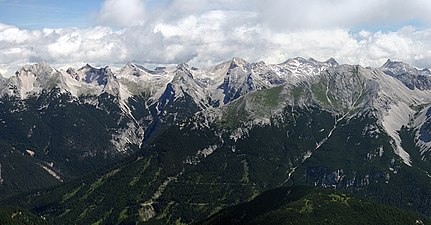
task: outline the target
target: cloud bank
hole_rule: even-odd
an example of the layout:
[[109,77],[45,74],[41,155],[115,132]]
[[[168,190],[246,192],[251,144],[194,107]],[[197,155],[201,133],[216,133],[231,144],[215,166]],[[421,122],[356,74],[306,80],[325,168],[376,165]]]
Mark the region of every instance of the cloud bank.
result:
[[[135,0],[106,0],[96,15],[96,26],[84,29],[75,28],[28,30],[11,25],[0,24],[0,74],[10,74],[23,64],[45,61],[54,65],[78,66],[88,63],[99,65],[118,65],[131,61],[143,64],[175,64],[185,62],[197,66],[213,64],[238,56],[250,61],[264,61],[270,63],[279,63],[291,57],[301,56],[324,60],[333,57],[342,63],[357,64],[376,67],[384,63],[388,58],[405,61],[419,67],[431,67],[431,29],[427,25],[431,20],[431,1],[417,0],[407,3],[401,0],[365,0],[360,3],[355,0],[274,0],[265,2],[256,0],[169,0],[164,2]],[[382,24],[396,29],[377,31],[367,28],[376,24]]]

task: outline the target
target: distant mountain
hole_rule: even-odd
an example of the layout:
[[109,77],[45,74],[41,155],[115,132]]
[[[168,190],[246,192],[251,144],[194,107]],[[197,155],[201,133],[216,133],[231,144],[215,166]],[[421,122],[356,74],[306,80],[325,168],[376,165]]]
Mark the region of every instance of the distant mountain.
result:
[[[431,166],[430,162],[431,134],[430,123],[431,91],[427,86],[427,69],[419,70],[402,63],[390,61],[380,68],[364,68],[358,65],[339,65],[333,58],[321,63],[313,59],[294,58],[278,65],[268,65],[262,62],[250,63],[238,57],[218,65],[200,70],[184,64],[171,68],[148,69],[130,62],[118,71],[108,68],[93,68],[89,64],[79,69],[57,70],[44,63],[24,67],[13,77],[1,81],[0,127],[1,163],[0,189],[4,204],[21,206],[61,224],[124,223],[132,222],[172,224],[177,222],[188,223],[198,222],[226,207],[251,200],[264,191],[282,186],[303,185],[338,189],[382,203],[431,215]],[[9,195],[35,188],[40,190],[7,198]]]
[[412,90],[416,88],[422,90],[431,90],[431,71],[427,68],[420,70],[413,67],[405,63],[401,62],[388,60],[381,68],[383,72],[398,79],[405,84],[408,88],[412,89]]

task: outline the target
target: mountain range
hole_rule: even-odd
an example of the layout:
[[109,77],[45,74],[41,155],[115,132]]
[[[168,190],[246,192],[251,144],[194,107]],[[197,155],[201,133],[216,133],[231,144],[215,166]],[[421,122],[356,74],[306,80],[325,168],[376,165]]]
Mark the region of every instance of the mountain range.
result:
[[350,194],[399,208],[413,210],[426,216],[431,216],[431,165],[429,161],[431,144],[431,72],[427,69],[417,69],[405,63],[389,60],[379,68],[339,64],[333,58],[323,62],[297,57],[275,65],[269,65],[263,62],[250,63],[238,57],[215,66],[200,69],[181,64],[175,67],[150,69],[130,62],[118,71],[109,67],[95,68],[90,65],[77,69],[58,70],[44,62],[23,67],[10,78],[0,78],[0,151],[0,195],[3,204],[22,207],[62,224],[74,223],[93,224],[141,222],[152,224],[191,223],[201,221],[226,207],[252,200],[264,191],[284,186],[304,185],[342,190]]

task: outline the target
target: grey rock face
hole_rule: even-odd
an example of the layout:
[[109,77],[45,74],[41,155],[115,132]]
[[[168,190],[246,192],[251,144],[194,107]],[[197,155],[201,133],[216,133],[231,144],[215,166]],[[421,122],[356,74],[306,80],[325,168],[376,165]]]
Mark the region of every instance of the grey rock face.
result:
[[392,61],[388,59],[388,61],[381,67],[382,71],[386,74],[394,77],[398,79],[403,83],[410,89],[414,90],[416,88],[420,90],[431,90],[431,73],[429,69],[424,69],[420,70],[413,67],[405,63],[396,61]]

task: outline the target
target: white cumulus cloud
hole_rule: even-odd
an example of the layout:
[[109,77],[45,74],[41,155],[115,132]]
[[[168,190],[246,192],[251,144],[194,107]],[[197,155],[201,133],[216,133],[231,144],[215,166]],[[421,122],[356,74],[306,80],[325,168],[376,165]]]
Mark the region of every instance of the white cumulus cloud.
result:
[[141,23],[145,20],[145,5],[143,0],[106,0],[103,4],[101,9],[97,16],[97,22],[104,25],[123,26],[133,25]]

